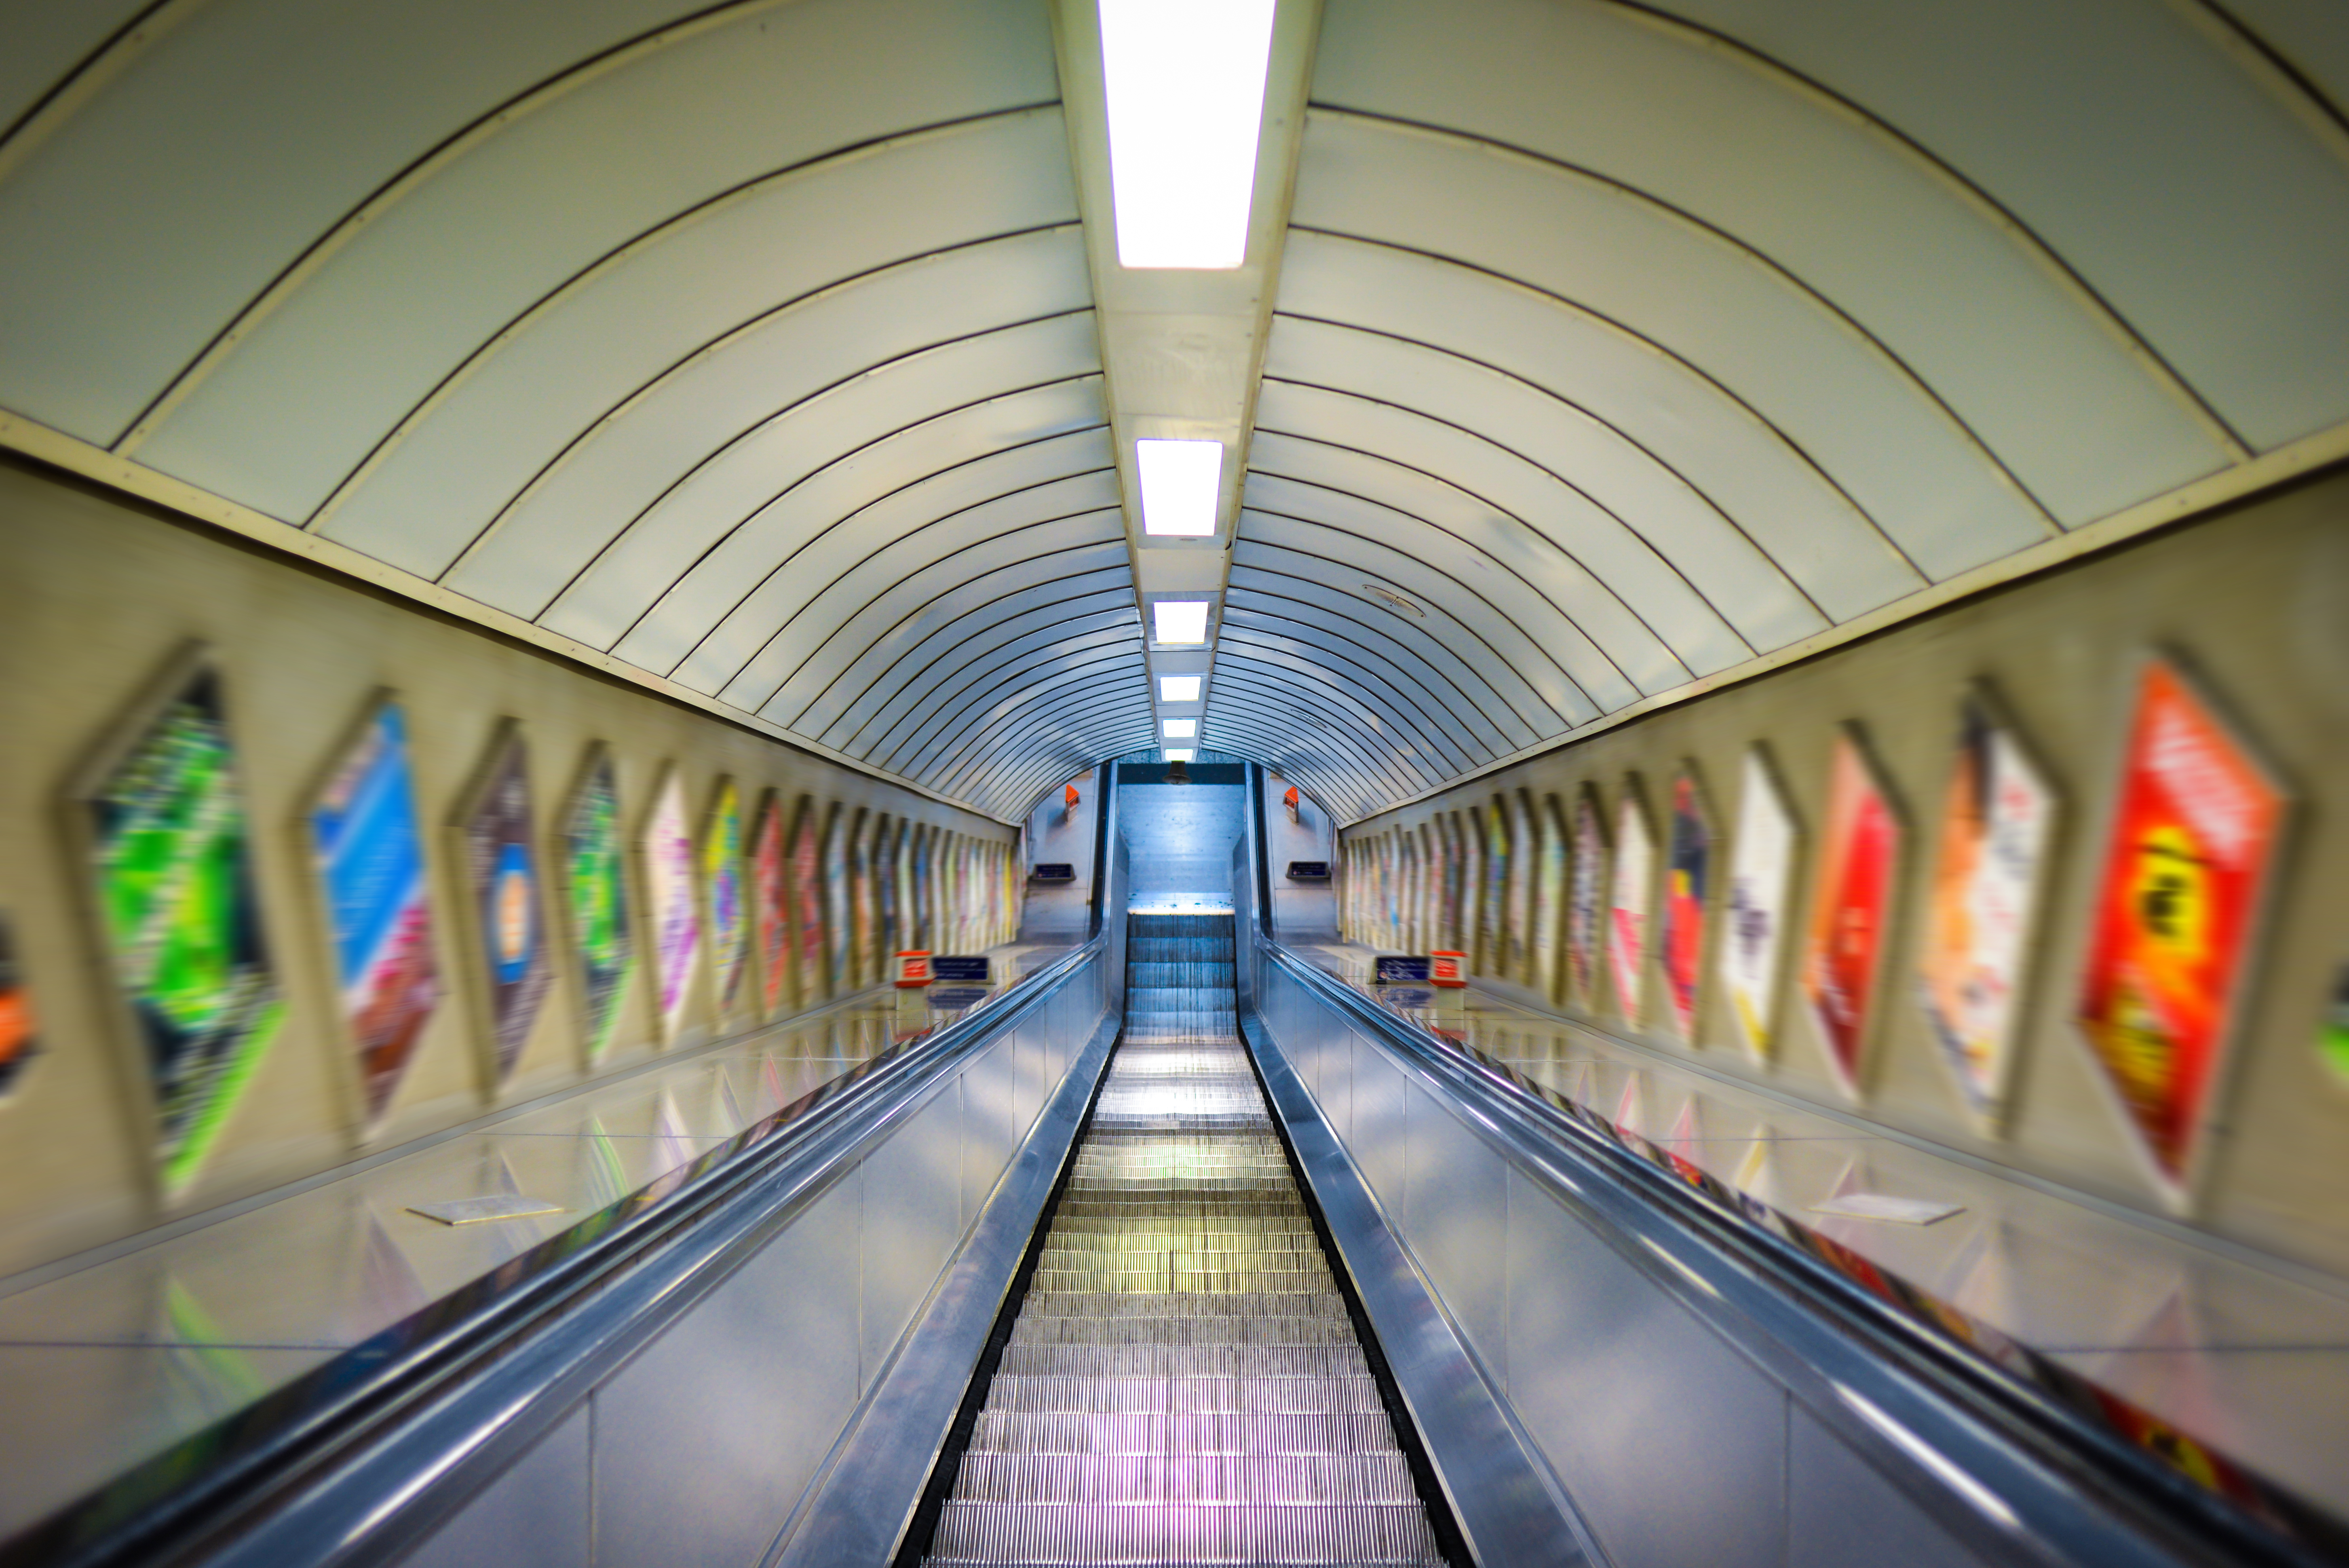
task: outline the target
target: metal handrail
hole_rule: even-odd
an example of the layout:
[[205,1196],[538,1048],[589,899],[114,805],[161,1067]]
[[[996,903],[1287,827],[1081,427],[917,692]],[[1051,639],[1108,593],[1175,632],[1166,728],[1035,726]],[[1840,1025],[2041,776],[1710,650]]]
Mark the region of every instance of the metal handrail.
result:
[[2230,1495],[2212,1490],[2093,1421],[2015,1369],[2044,1359],[2012,1343],[1974,1348],[1805,1251],[1701,1172],[1645,1159],[1584,1122],[1547,1090],[1426,1026],[1376,1004],[1348,985],[1259,935],[1257,952],[1389,1050],[1509,1161],[1579,1218],[1630,1264],[1793,1388],[1842,1435],[1882,1457],[1936,1512],[2008,1555],[2019,1547],[2050,1562],[2108,1564],[2255,1563],[2304,1565],[2349,1561],[2349,1532],[2336,1521],[2254,1476],[2229,1468]]
[[393,1562],[414,1547],[559,1421],[595,1384],[719,1285],[830,1186],[865,1145],[918,1111],[926,1089],[959,1061],[1026,1017],[1100,958],[1103,944],[1094,938],[957,1019],[877,1056],[679,1168],[22,1532],[0,1545],[0,1568],[101,1568],[204,1563],[210,1568],[324,1568]]

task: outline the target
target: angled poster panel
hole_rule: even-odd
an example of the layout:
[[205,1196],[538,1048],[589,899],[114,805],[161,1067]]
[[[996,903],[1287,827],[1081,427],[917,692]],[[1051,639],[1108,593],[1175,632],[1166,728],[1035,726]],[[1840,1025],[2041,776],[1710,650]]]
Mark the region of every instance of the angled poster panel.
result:
[[1691,763],[1682,765],[1674,777],[1671,792],[1663,899],[1659,920],[1658,952],[1665,985],[1671,1027],[1679,1037],[1693,1046],[1697,1041],[1697,1011],[1713,874],[1714,832],[1712,815]]
[[1534,972],[1535,916],[1538,901],[1537,886],[1540,872],[1540,836],[1530,798],[1520,789],[1506,796],[1511,814],[1511,836],[1515,850],[1511,870],[1506,919],[1503,923],[1508,944],[1508,979],[1537,986],[1542,984]]
[[795,809],[787,861],[792,925],[794,989],[792,1006],[808,1007],[828,995],[825,899],[822,847],[823,809],[809,797],[802,796]]
[[829,806],[823,841],[823,877],[827,903],[826,928],[828,934],[828,995],[836,1000],[855,988],[853,909],[849,840],[855,820],[850,808],[835,803]]
[[0,914],[0,1100],[11,1094],[39,1047],[34,1010],[17,957],[13,925],[5,914]]
[[415,806],[411,758],[403,709],[388,693],[378,693],[334,762],[305,816],[306,846],[321,886],[341,1019],[357,1063],[365,1126],[379,1124],[441,995],[428,884],[424,831]]
[[750,960],[750,909],[745,881],[743,819],[739,790],[731,778],[719,779],[704,822],[699,852],[700,881],[706,901],[705,921],[719,1015],[726,1017],[741,1004]]
[[1748,748],[1741,764],[1739,811],[1732,855],[1724,939],[1718,944],[1722,981],[1737,1039],[1756,1065],[1767,1065],[1774,1047],[1777,1000],[1785,934],[1792,916],[1793,878],[1798,844],[1795,821],[1762,746]]
[[1568,834],[1557,796],[1545,795],[1537,814],[1540,851],[1539,880],[1534,916],[1534,985],[1554,1006],[1565,1004],[1568,986],[1564,958],[1570,856]]
[[474,780],[462,799],[454,824],[466,882],[472,944],[488,1005],[493,1083],[503,1085],[519,1061],[552,978],[546,953],[525,747],[518,720],[501,720]]
[[2021,999],[2057,805],[2054,790],[1989,692],[1976,689],[1961,704],[1955,758],[1944,797],[1919,968],[1920,994],[1929,1025],[1969,1111],[1984,1132],[1994,1132],[2003,1121],[2022,1021]]
[[789,892],[781,798],[770,789],[760,802],[750,843],[749,888],[752,915],[752,944],[756,952],[757,999],[755,1013],[764,1022],[783,1014],[792,1002]]
[[147,1092],[158,1180],[167,1198],[183,1192],[216,1141],[284,1020],[285,1005],[267,946],[256,890],[250,825],[236,777],[236,753],[227,725],[222,677],[208,650],[197,645],[178,655],[74,789],[75,821],[93,879],[99,934]]
[[1600,966],[1604,937],[1608,846],[1602,810],[1595,785],[1585,783],[1577,794],[1574,810],[1571,892],[1567,923],[1567,952],[1572,1003],[1593,1015],[1599,1011]]
[[702,954],[702,934],[693,842],[688,825],[684,790],[679,770],[672,764],[666,766],[648,809],[640,840],[661,1034],[664,1043],[676,1041],[689,1008],[694,977]]
[[2076,1008],[2078,1025],[2166,1198],[2183,1208],[2200,1164],[2226,1050],[2233,1035],[2287,802],[2280,785],[2175,660],[2147,659],[2137,680]]
[[1805,949],[1802,992],[1837,1086],[1855,1099],[1859,1096],[1861,1070],[1891,918],[1902,832],[1899,818],[1856,734],[1847,727],[1837,733],[1831,756],[1827,810],[1821,850],[1821,865]]
[[603,1058],[616,1036],[636,962],[633,903],[627,882],[624,833],[615,767],[609,748],[599,742],[592,744],[573,788],[563,818],[559,845],[562,870],[561,903],[573,959],[587,1060],[592,1064]]
[[1626,1025],[1636,1026],[1642,1021],[1643,983],[1649,953],[1655,853],[1654,841],[1644,809],[1639,779],[1628,777],[1618,811],[1614,868],[1609,900],[1607,942],[1608,965],[1618,1014]]

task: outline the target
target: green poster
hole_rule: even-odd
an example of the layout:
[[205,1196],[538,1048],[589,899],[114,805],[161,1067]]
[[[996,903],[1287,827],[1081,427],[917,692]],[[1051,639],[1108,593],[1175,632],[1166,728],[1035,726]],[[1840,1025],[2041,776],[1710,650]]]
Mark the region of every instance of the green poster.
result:
[[254,886],[249,826],[236,786],[217,672],[199,664],[87,800],[93,826],[92,860],[109,965],[131,1010],[158,1115],[157,1154],[166,1191],[183,1190],[220,1133],[284,1017],[284,1003],[270,967]]
[[616,784],[609,752],[598,746],[580,778],[565,818],[562,843],[564,910],[577,956],[589,1060],[596,1060],[608,1049],[617,1027],[636,958],[632,934]]
[[2331,1005],[2320,1040],[2321,1053],[2333,1070],[2344,1079],[2349,1079],[2349,965],[2344,965],[2338,974]]

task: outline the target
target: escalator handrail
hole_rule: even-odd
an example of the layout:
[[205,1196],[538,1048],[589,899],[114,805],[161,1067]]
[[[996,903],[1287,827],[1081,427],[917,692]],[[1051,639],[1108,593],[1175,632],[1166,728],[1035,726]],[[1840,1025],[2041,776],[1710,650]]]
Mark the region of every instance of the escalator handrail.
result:
[[393,1562],[412,1549],[569,1413],[588,1389],[731,1274],[848,1168],[867,1144],[918,1110],[933,1083],[1073,983],[1103,951],[1095,937],[957,1018],[870,1059],[683,1166],[154,1459],[0,1544],[0,1568],[119,1568],[203,1563],[208,1568],[324,1568]]
[[[2336,1521],[2232,1466],[2233,1496],[2197,1482],[1981,1348],[1969,1348],[1944,1325],[1868,1289],[1697,1183],[1711,1180],[1645,1159],[1573,1116],[1543,1089],[1259,935],[1257,951],[1415,1071],[1508,1161],[1589,1224],[1617,1253],[1733,1343],[1812,1397],[1805,1401],[1845,1434],[1925,1477],[1972,1527],[2054,1563],[2314,1564],[2343,1562],[2348,1539]],[[2006,1359],[2081,1384],[2033,1352],[2010,1343],[1995,1346]]]

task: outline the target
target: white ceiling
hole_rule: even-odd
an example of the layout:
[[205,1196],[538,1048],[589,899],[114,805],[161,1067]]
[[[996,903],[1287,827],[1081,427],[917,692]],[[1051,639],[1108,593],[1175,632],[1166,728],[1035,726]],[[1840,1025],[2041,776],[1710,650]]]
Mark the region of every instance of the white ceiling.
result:
[[[1630,711],[1920,608],[2342,450],[2349,404],[2349,8],[2319,1],[1681,0],[1328,0],[1294,28],[1312,108],[1269,139],[1247,290],[1225,302],[1244,376],[1214,392],[1246,458],[1222,533],[1165,582],[1222,588],[1202,745],[1272,762],[1350,820]],[[203,497],[387,581],[1008,820],[1075,769],[1154,739],[1141,621],[1121,449],[1184,410],[1149,403],[1122,335],[1157,330],[1174,364],[1185,340],[1141,280],[1103,280],[1091,100],[1067,119],[1046,0],[809,0],[752,4],[165,0],[152,8],[4,0],[0,32],[0,399],[10,443],[102,476]]]

